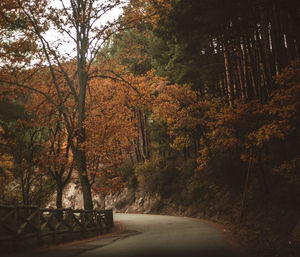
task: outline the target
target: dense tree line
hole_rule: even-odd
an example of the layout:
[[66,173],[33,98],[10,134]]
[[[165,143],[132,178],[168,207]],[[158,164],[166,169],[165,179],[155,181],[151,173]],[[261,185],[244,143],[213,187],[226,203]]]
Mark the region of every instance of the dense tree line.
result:
[[[297,30],[299,23],[299,3],[295,1],[205,1],[179,1],[169,1],[167,8],[160,8],[160,1],[150,1],[145,4],[143,11],[154,10],[157,15],[150,21],[145,19],[135,27],[117,34],[109,45],[108,50],[112,59],[116,59],[137,77],[152,72],[160,77],[160,81],[165,81],[153,91],[153,105],[149,108],[140,108],[143,118],[140,122],[140,127],[146,128],[147,133],[138,133],[138,144],[134,144],[133,154],[135,162],[132,168],[136,170],[133,175],[143,187],[147,187],[147,181],[159,187],[161,192],[172,191],[184,202],[189,194],[195,202],[207,188],[203,187],[206,182],[226,186],[229,190],[246,191],[250,186],[257,189],[253,194],[263,198],[275,190],[279,178],[282,187],[289,187],[293,196],[299,181],[299,152],[296,147],[299,142],[299,72],[299,37]],[[145,158],[141,158],[140,154],[146,146],[149,151]],[[126,164],[125,169],[125,177],[134,185],[130,176]],[[132,17],[125,12],[124,19]],[[170,180],[175,186],[170,188]],[[131,1],[135,4],[142,1]]]
[[162,27],[157,29],[157,35],[165,40],[161,48],[162,54],[153,57],[159,59],[168,51],[169,60],[159,62],[168,65],[163,68],[173,81],[184,83],[191,83],[203,94],[208,93],[218,96],[226,97],[229,104],[233,105],[235,99],[247,102],[253,99],[258,99],[262,102],[268,98],[275,86],[273,77],[277,74],[293,60],[299,58],[300,39],[297,30],[299,26],[299,3],[295,1],[229,1],[213,0],[215,1],[173,1],[173,7],[168,20],[162,22]]

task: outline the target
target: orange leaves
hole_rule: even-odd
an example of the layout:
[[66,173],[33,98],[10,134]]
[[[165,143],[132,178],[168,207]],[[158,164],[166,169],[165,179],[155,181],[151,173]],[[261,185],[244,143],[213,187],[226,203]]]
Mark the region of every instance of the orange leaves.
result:
[[189,147],[191,142],[190,141],[190,140],[188,136],[177,136],[174,140],[172,144],[169,145],[174,149],[178,151],[180,151]]
[[299,172],[300,162],[300,155],[298,155],[293,158],[293,159],[286,161],[285,161],[276,167],[274,167],[272,171],[277,174],[283,175],[289,179],[294,180],[298,180],[299,183],[300,181],[300,176]]
[[0,166],[3,171],[4,171],[6,176],[8,175],[12,176],[11,175],[9,171],[10,170],[12,170],[14,166],[13,160],[12,156],[5,154],[1,154],[0,159]]
[[25,67],[29,65],[37,52],[37,39],[32,31],[32,27],[28,18],[22,10],[22,4],[26,5],[25,1],[7,0],[3,0],[0,4],[0,50],[1,66],[4,64],[11,67]]
[[261,106],[257,102],[253,101],[247,104],[241,103],[237,103],[234,109],[227,107],[212,109],[208,112],[210,119],[209,123],[211,131],[207,135],[209,149],[212,154],[207,155],[206,146],[199,151],[198,170],[204,170],[213,165],[213,161],[218,158],[221,159],[229,154],[239,156],[242,161],[247,163],[250,159],[254,166],[259,167],[263,164],[278,174],[295,174],[292,176],[299,176],[295,171],[299,165],[299,151],[295,150],[297,147],[297,135],[299,135],[300,105],[299,67],[295,64],[288,68],[278,77],[277,81],[280,82],[280,87],[274,91],[271,99]]
[[264,114],[265,118],[261,127],[256,132],[249,134],[249,140],[258,147],[262,147],[273,140],[279,139],[280,140],[284,140],[292,134],[299,133],[300,105],[299,99],[300,95],[300,82],[299,72],[300,74],[299,64],[295,63],[290,67],[286,68],[277,78],[277,82],[282,86],[276,90],[275,90],[270,101],[261,107],[260,112]]
[[205,112],[209,105],[206,101],[201,101],[197,92],[191,90],[189,86],[167,85],[162,85],[157,86],[158,95],[153,108],[154,117],[159,121],[167,123],[169,135],[174,139],[171,147],[177,150],[181,150],[185,148],[188,148],[193,138],[197,137],[205,131],[207,126],[207,122],[205,119]]
[[292,62],[291,65],[285,68],[282,73],[276,76],[276,83],[282,88],[290,88],[291,90],[296,86],[294,85],[299,85],[300,79],[300,59],[296,59],[298,60]]
[[129,107],[133,104],[132,99],[132,89],[112,80],[107,80],[96,78],[90,82],[90,94],[87,103],[87,115],[85,125],[87,136],[84,146],[87,152],[87,157],[89,161],[89,167],[93,169],[99,169],[98,165],[94,164],[98,162],[106,168],[119,164],[123,158],[123,152],[130,147],[130,142],[135,136],[134,124],[132,121],[132,111]]
[[203,147],[199,152],[198,154],[197,163],[198,164],[196,169],[195,172],[203,172],[207,171],[207,170],[209,166],[209,162],[211,158],[210,155],[208,148],[209,147]]
[[154,113],[156,117],[165,120],[170,124],[178,121],[179,114],[181,114],[179,118],[187,117],[189,110],[191,104],[196,102],[196,93],[191,90],[188,86],[166,85],[160,85],[157,89],[159,94],[156,100],[154,108]]
[[294,184],[299,185],[300,181],[300,156],[299,154],[295,156],[294,156],[288,160],[286,160],[282,161],[278,166],[274,165],[272,171],[274,175],[282,176],[283,178],[287,179],[287,180],[290,184]]

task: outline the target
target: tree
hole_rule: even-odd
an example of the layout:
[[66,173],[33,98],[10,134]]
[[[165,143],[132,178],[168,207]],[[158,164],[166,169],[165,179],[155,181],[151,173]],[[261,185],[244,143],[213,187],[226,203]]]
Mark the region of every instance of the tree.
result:
[[157,37],[161,38],[161,42],[158,46],[159,54],[153,55],[153,58],[158,65],[159,70],[165,69],[165,72],[170,80],[181,84],[188,83],[192,85],[194,89],[200,91],[202,95],[210,94],[216,97],[225,97],[229,105],[233,106],[236,99],[247,103],[253,99],[259,99],[263,104],[271,95],[272,91],[276,88],[273,77],[280,72],[282,68],[295,59],[299,58],[299,37],[293,32],[299,21],[296,13],[300,5],[294,1],[290,1],[288,5],[282,1],[242,1],[236,0],[229,3],[223,0],[201,1],[187,1],[172,1],[172,8],[167,17],[158,21],[158,25],[154,32]]
[[[41,159],[45,150],[44,146],[45,140],[43,136],[43,128],[39,126],[36,122],[34,115],[28,112],[21,103],[4,101],[1,104],[0,124],[1,126],[1,151],[3,154],[3,178],[11,178],[11,182],[15,182],[15,190],[16,196],[14,201],[17,202],[21,201],[24,204],[35,204],[40,205],[44,203],[45,197],[52,193],[51,187],[52,183],[51,179],[45,178],[40,171],[42,162]],[[11,110],[7,113],[5,110]],[[48,182],[49,186],[45,186]]]
[[[63,115],[65,125],[69,135],[72,140],[70,146],[73,153],[76,164],[83,193],[84,203],[85,209],[93,209],[90,184],[88,177],[86,161],[86,148],[83,146],[86,139],[85,123],[86,117],[86,96],[90,79],[98,74],[93,64],[103,44],[117,29],[117,22],[100,23],[110,11],[122,5],[123,1],[117,0],[106,2],[99,1],[71,0],[67,2],[60,0],[58,6],[53,5],[53,2],[46,1],[26,0],[17,0],[12,3],[9,1],[5,1],[1,3],[2,10],[1,15],[1,19],[11,26],[16,23],[18,19],[22,19],[22,23],[17,25],[21,28],[21,38],[25,38],[32,36],[38,40],[38,46],[35,50],[34,54],[36,64],[32,63],[33,68],[31,74],[22,77],[6,79],[1,78],[1,81],[7,84],[31,89],[44,95],[47,101],[55,107],[59,113]],[[49,85],[55,89],[58,102],[53,101],[52,96],[40,91],[38,84],[28,86],[26,83],[28,78],[32,78],[38,73],[41,68],[49,70]],[[66,106],[65,101],[65,92],[62,91],[59,80],[63,80],[68,88],[68,93],[72,97],[75,104],[75,112]],[[68,41],[74,48],[75,58],[71,57],[72,53],[64,55],[60,52],[60,47],[64,44],[64,40]],[[62,40],[57,43],[50,42],[45,33],[50,29],[54,30]],[[3,74],[11,74],[15,62],[11,61],[7,63],[11,68],[3,71]],[[73,62],[73,69],[71,73],[67,70],[67,66],[63,65],[68,61]],[[1,32],[6,33],[4,37],[9,37],[6,26],[3,26]],[[27,60],[26,56],[22,56],[21,62]],[[23,75],[21,71],[18,75]]]
[[[56,208],[63,208],[62,203],[63,191],[66,186],[70,182],[73,170],[74,164],[73,156],[71,155],[70,144],[70,139],[67,134],[65,130],[61,115],[58,114],[58,119],[54,119],[55,126],[54,128],[49,126],[45,128],[46,132],[45,138],[46,136],[48,140],[46,156],[44,156],[44,167],[46,171],[51,178],[53,178],[56,184]],[[49,115],[50,119],[54,118]],[[52,122],[53,124],[53,121],[50,120],[49,123]]]

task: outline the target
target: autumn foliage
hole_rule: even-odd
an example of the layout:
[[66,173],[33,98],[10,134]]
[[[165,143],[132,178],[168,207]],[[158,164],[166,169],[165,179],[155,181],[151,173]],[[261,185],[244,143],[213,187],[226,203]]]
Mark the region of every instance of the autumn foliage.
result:
[[[247,192],[248,184],[259,189],[252,190],[252,195],[266,195],[267,190],[278,185],[299,186],[299,60],[296,60],[297,36],[290,29],[284,33],[278,30],[279,18],[291,17],[294,12],[288,8],[283,10],[279,18],[273,15],[282,4],[277,0],[266,17],[260,15],[266,11],[262,5],[257,16],[253,13],[245,14],[245,5],[254,8],[250,0],[244,5],[239,1],[236,14],[220,10],[206,1],[131,1],[123,9],[124,13],[118,20],[82,33],[85,37],[72,38],[72,29],[74,23],[80,32],[91,22],[82,10],[82,0],[74,14],[70,6],[64,10],[53,9],[53,12],[43,13],[47,1],[4,1],[0,3],[0,102],[14,106],[13,119],[9,113],[2,113],[0,118],[1,153],[0,153],[0,202],[23,202],[24,204],[43,204],[45,197],[57,191],[57,207],[62,207],[62,192],[71,181],[78,182],[85,196],[85,208],[92,208],[92,193],[104,195],[129,187],[135,189],[139,186],[151,193],[157,193],[164,197],[175,195],[184,204],[197,202],[207,196],[207,193],[225,189],[234,192],[240,200],[242,192]],[[61,34],[71,35],[71,40],[78,39],[76,56],[64,55],[58,49],[64,43],[50,44],[44,37],[49,25],[47,19]],[[193,14],[194,9],[208,10],[208,15],[202,13],[201,19]],[[16,183],[19,191],[16,197],[9,196],[9,191]],[[96,20],[98,15],[92,7],[85,10]],[[293,28],[296,22],[284,20],[285,28]],[[15,105],[22,106],[22,116],[16,114]],[[30,18],[42,16],[44,19],[31,20]],[[68,23],[59,16],[69,17]],[[267,24],[275,25],[267,31]],[[114,1],[114,6],[118,6],[119,1]],[[253,1],[261,4],[267,1]],[[215,5],[218,1],[209,1]],[[206,27],[198,24],[210,24]],[[19,17],[14,10],[18,9]],[[286,36],[287,43],[282,40]]]
[[258,169],[262,172],[271,173],[289,178],[290,182],[298,183],[299,179],[299,152],[296,147],[299,141],[299,63],[295,62],[276,77],[277,88],[267,102],[263,104],[255,100],[248,103],[235,102],[235,108],[225,107],[219,99],[212,100],[200,97],[197,93],[187,86],[179,86],[171,85],[163,87],[155,102],[154,113],[157,120],[166,124],[171,141],[170,146],[179,152],[189,150],[189,152],[198,151],[198,166],[195,174],[206,172],[216,172],[222,177],[241,176],[250,164],[251,169]]

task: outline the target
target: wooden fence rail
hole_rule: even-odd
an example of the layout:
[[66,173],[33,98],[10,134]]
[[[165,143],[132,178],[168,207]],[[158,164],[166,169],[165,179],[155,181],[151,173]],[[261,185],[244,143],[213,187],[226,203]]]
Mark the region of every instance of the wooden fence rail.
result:
[[40,209],[35,206],[10,206],[0,205],[0,246],[6,246],[9,244],[15,248],[22,244],[23,241],[30,240],[40,245],[45,244],[57,243],[64,241],[69,241],[80,238],[84,238],[109,232],[112,228],[114,224],[113,219],[113,214],[112,210],[92,210],[88,211],[84,210],[60,209]]

